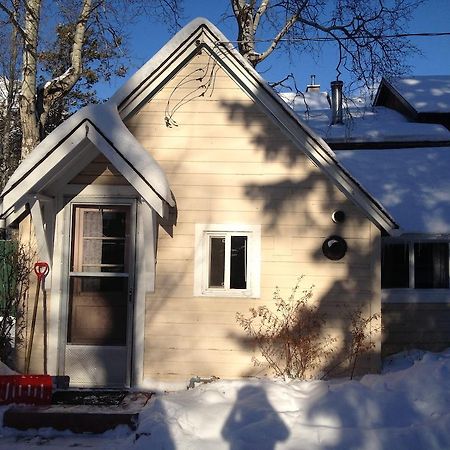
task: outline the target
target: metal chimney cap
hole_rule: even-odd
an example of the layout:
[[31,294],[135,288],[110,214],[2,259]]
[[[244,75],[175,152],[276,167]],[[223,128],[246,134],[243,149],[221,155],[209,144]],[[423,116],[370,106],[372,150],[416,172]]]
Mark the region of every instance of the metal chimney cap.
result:
[[332,88],[333,87],[342,87],[344,83],[343,82],[342,80],[335,80],[330,82]]

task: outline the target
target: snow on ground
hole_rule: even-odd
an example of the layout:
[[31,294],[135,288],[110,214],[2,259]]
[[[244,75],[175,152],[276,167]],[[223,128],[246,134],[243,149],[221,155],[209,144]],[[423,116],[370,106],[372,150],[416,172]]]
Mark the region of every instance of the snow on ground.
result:
[[141,414],[140,425],[135,433],[122,428],[98,436],[82,435],[45,430],[21,433],[5,428],[1,429],[0,448],[10,449],[53,448],[64,449],[75,448],[156,450],[160,449],[171,450],[282,450],[351,449],[442,450],[450,448],[450,349],[437,354],[416,351],[397,355],[386,362],[383,374],[365,376],[358,381],[339,380],[329,381],[290,382],[252,379],[235,381],[220,381],[199,386],[193,390],[158,394]]
[[14,375],[18,373],[16,372],[11,369],[5,364],[1,361],[0,362],[0,375]]

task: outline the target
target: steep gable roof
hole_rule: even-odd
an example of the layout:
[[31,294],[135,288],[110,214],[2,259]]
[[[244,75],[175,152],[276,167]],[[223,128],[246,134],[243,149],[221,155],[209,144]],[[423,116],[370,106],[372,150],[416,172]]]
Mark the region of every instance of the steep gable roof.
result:
[[[128,80],[111,98],[106,104],[82,110],[59,127],[38,146],[13,176],[2,194],[5,200],[7,195],[18,189],[20,185],[47,156],[56,147],[64,147],[59,157],[64,159],[69,147],[73,148],[82,141],[81,136],[77,136],[78,141],[74,143],[73,133],[83,122],[88,121],[105,136],[107,141],[115,144],[114,148],[124,162],[124,166],[116,167],[134,187],[139,182],[138,192],[147,187],[159,198],[173,206],[173,201],[165,175],[154,160],[137,142],[124,125],[123,121],[135,114],[152,96],[156,94],[175,73],[200,51],[207,51],[225,71],[267,114],[310,160],[324,172],[346,196],[359,206],[376,225],[388,232],[397,227],[396,223],[382,207],[339,163],[329,146],[308,127],[297,116],[244,58],[238,53],[217,28],[205,19],[199,18],[191,22],[178,33],[151,59]],[[115,134],[110,136],[110,121],[114,122]],[[125,167],[135,173],[124,173]],[[15,203],[11,200],[6,204],[10,207]],[[70,143],[68,147],[60,143]]]

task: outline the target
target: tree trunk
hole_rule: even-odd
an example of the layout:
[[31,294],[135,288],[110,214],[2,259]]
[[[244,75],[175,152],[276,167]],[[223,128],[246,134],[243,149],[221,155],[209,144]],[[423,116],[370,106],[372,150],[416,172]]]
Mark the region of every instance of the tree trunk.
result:
[[256,31],[254,23],[253,10],[252,6],[246,3],[240,5],[237,19],[238,25],[238,44],[239,52],[255,67],[259,61],[258,56],[255,52],[255,37]]
[[40,16],[41,0],[27,0],[25,3],[25,21],[24,32],[25,38],[23,55],[22,84],[20,99],[20,111],[22,130],[22,142],[21,159],[25,158],[35,147],[39,142],[39,130],[36,106],[36,85],[38,32],[39,28]]

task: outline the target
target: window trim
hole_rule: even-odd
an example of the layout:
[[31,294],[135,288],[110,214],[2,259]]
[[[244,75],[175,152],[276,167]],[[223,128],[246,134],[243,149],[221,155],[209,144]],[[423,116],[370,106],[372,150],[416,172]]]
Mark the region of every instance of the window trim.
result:
[[[229,224],[195,224],[195,231],[194,296],[201,297],[236,297],[259,298],[260,294],[261,249],[261,225],[239,224],[231,223]],[[208,288],[209,266],[209,236],[231,236],[233,235],[243,235],[247,236],[247,289],[215,288]]]

